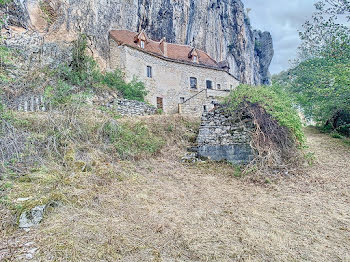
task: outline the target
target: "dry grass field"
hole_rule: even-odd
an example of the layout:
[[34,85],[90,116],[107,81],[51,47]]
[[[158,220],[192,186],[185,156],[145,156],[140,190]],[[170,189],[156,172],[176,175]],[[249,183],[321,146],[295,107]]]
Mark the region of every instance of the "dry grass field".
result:
[[5,261],[20,261],[30,257],[30,252],[35,253],[33,261],[155,261],[159,262],[212,261],[350,261],[350,149],[339,141],[312,129],[307,129],[309,151],[314,153],[315,163],[299,174],[289,175],[261,183],[254,182],[248,177],[237,177],[236,171],[229,165],[222,163],[207,163],[185,164],[180,161],[185,148],[173,147],[165,147],[160,156],[154,159],[121,162],[115,167],[114,172],[99,176],[82,174],[74,178],[78,180],[80,187],[70,187],[70,194],[77,201],[55,209],[48,214],[41,225],[27,233],[19,231],[3,233],[0,245],[0,257]]

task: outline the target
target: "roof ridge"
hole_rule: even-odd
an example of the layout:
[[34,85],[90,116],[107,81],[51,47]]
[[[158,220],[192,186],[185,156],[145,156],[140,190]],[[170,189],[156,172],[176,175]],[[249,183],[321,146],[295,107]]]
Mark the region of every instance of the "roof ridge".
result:
[[[183,48],[191,49],[195,49],[203,55],[202,59],[199,59],[199,63],[218,67],[218,62],[210,56],[207,52],[203,50],[190,45],[174,43],[166,42],[168,46],[168,56],[176,60],[181,60],[189,62],[188,57],[188,52]],[[132,35],[136,36],[142,32],[135,32],[128,29],[115,29],[110,31],[110,33],[114,40],[123,44],[131,45],[137,48],[137,46],[134,42],[132,43],[128,40]],[[148,37],[147,32],[143,30],[147,38],[148,42],[144,51],[149,52],[158,53],[164,55],[160,46],[162,40],[158,41],[152,39]],[[170,50],[173,50],[172,55],[169,54]],[[125,34],[122,33],[125,32]]]

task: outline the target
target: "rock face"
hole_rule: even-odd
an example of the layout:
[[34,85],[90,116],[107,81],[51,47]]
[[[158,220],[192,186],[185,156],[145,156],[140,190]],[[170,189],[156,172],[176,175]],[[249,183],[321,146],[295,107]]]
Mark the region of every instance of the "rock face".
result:
[[[108,56],[108,32],[112,29],[128,29],[134,31],[145,29],[149,36],[157,40],[165,37],[170,42],[188,44],[206,51],[217,61],[228,60],[231,72],[244,83],[254,84],[269,83],[269,74],[268,69],[273,55],[273,51],[271,35],[267,32],[262,33],[252,30],[242,2],[238,0],[154,0],[150,1],[142,0],[98,0],[44,0],[49,8],[45,8],[44,17],[40,12],[39,0],[16,0],[10,9],[9,23],[14,25],[48,32],[47,39],[56,40],[54,39],[67,40],[78,31],[87,34],[92,45],[102,59],[107,62]],[[51,15],[43,20],[46,14]]]
[[204,112],[197,140],[198,152],[199,157],[204,157],[216,161],[226,160],[234,164],[246,164],[250,162],[254,159],[254,152],[250,144],[251,140],[250,134],[254,128],[252,122],[247,119],[243,121],[236,115],[227,112],[224,106],[221,106],[210,112]]
[[64,62],[70,61],[72,56],[72,49],[70,45],[61,41],[51,42],[45,41],[45,37],[37,32],[27,31],[11,35],[11,37],[6,37],[4,41],[6,46],[17,51],[17,62],[16,66],[21,68],[24,71],[29,71],[34,68],[39,68],[46,67],[55,68]]

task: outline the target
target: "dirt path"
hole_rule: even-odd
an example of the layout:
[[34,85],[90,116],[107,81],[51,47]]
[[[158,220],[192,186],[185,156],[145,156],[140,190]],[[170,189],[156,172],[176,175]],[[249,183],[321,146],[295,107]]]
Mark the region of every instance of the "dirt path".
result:
[[168,151],[164,158],[140,162],[136,167],[133,163],[124,163],[119,179],[108,181],[103,190],[97,190],[94,201],[85,203],[80,207],[67,206],[59,209],[42,223],[40,229],[32,233],[39,251],[37,260],[46,261],[221,261],[350,261],[350,148],[346,147],[336,140],[310,129],[307,133],[310,150],[315,153],[317,162],[307,170],[307,174],[284,179],[272,184],[259,185],[234,177],[232,169],[222,164],[208,164],[184,165],[178,161],[178,151]]

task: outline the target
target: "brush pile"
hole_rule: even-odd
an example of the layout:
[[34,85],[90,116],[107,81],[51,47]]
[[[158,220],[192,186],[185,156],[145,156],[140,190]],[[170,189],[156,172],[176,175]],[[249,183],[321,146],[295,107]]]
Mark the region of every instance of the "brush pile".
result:
[[295,137],[287,127],[283,126],[258,103],[252,103],[248,101],[243,101],[236,110],[238,115],[243,120],[248,118],[254,127],[251,133],[251,145],[255,153],[254,161],[250,164],[257,164],[262,167],[285,167],[292,164],[295,164],[298,157],[297,142]]

